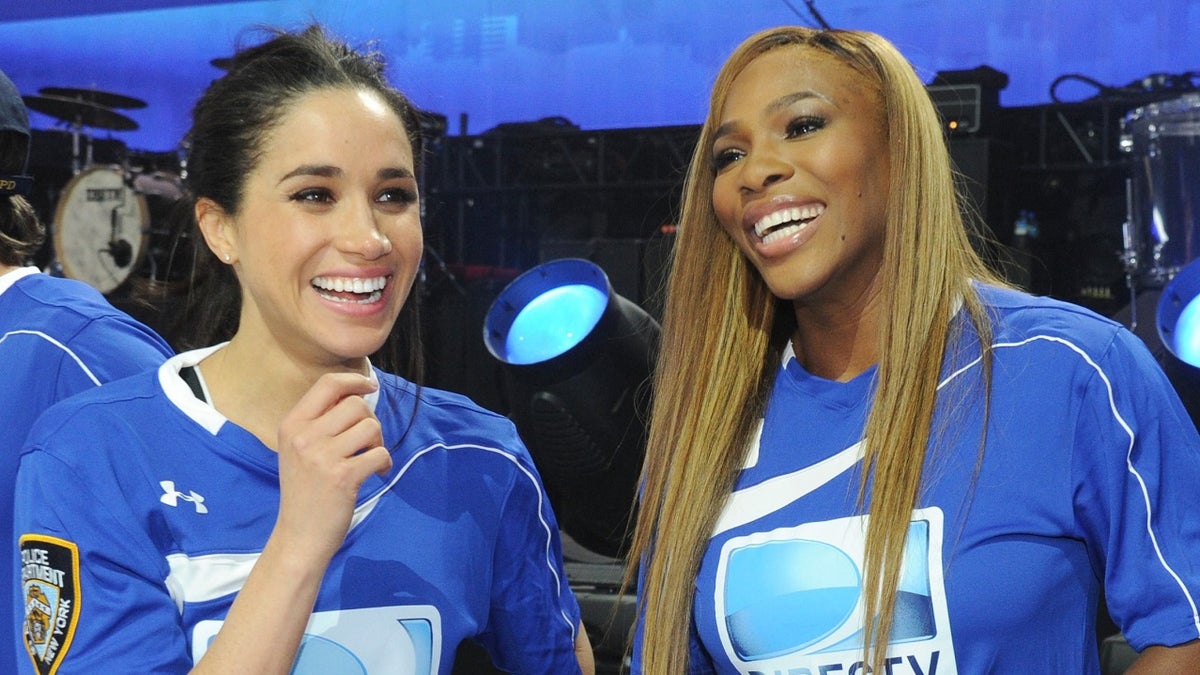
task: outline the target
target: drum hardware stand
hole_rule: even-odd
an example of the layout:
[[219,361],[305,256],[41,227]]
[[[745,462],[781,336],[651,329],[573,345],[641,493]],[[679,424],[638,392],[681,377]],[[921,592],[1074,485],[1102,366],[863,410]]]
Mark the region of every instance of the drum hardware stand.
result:
[[[437,251],[426,243],[423,247],[423,255],[419,267],[419,281],[423,293],[429,294],[433,291],[427,286],[428,276],[428,261],[432,259],[437,269],[452,286],[458,294],[464,297],[468,295],[467,289],[460,283],[455,275],[449,268],[445,260]],[[428,170],[420,171],[418,179],[418,193],[421,197],[419,209],[419,217],[422,223],[426,222],[427,216],[426,183],[426,177]]]
[[81,137],[84,135],[82,122],[77,119],[69,124],[70,131],[72,139],[72,175],[78,175],[85,166],[91,166],[93,159],[93,150],[89,135],[86,145],[86,161],[81,164]]
[[1122,225],[1123,252],[1119,255],[1124,267],[1126,284],[1130,295],[1130,331],[1135,330],[1138,324],[1136,298],[1137,294],[1135,274],[1140,262],[1137,250],[1137,243],[1134,233],[1132,194],[1132,180],[1128,178],[1125,181],[1126,203],[1126,217]]
[[110,219],[110,240],[106,249],[101,250],[101,253],[108,253],[119,268],[126,268],[132,260],[132,246],[126,241],[118,237],[121,223],[121,216],[119,211],[124,205],[124,200],[112,209]]
[[1061,111],[1056,111],[1055,114],[1062,127],[1072,142],[1083,158],[1086,165],[1093,165],[1096,161],[1076,132]]

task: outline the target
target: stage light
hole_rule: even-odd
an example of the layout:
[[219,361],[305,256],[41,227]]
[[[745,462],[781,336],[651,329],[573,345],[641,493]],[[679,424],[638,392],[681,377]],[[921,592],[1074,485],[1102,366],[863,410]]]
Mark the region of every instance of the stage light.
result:
[[1156,320],[1159,335],[1164,345],[1180,360],[1192,366],[1200,366],[1200,304],[1197,300],[1200,295],[1200,260],[1188,264],[1170,280],[1164,288],[1157,307]]
[[503,364],[505,394],[512,418],[539,469],[562,529],[584,548],[603,556],[622,557],[628,544],[628,528],[644,451],[649,397],[649,379],[656,357],[659,325],[647,312],[614,291],[602,268],[584,259],[566,258],[547,262],[522,274],[499,293],[486,315],[482,336],[489,352]]

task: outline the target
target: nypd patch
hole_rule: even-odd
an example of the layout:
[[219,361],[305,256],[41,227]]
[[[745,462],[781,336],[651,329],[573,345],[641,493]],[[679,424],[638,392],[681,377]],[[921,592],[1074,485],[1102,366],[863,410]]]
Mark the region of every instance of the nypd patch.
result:
[[80,594],[78,547],[72,542],[45,535],[27,534],[20,538],[22,593],[24,610],[23,631],[25,645],[39,675],[54,675],[70,647],[78,618]]

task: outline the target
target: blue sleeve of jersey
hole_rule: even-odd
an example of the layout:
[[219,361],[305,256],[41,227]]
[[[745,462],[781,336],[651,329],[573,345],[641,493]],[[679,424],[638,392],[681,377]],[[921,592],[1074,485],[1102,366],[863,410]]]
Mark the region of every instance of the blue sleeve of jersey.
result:
[[564,571],[558,526],[539,477],[531,462],[522,462],[502,511],[493,565],[491,609],[487,631],[478,639],[489,652],[498,667],[515,673],[572,673],[580,671],[574,649],[580,618],[580,610]]
[[171,355],[170,347],[153,331],[129,318],[110,315],[92,319],[79,326],[73,324],[62,326],[62,334],[54,336],[40,330],[7,335],[0,343],[0,362],[21,363],[16,373],[0,382],[0,402],[22,402],[19,408],[11,411],[6,418],[20,437],[0,439],[0,447],[6,446],[12,448],[11,459],[15,466],[16,457],[26,434],[39,414],[55,403],[100,385],[157,367]]
[[20,553],[17,596],[14,606],[26,654],[17,659],[24,674],[37,675],[52,672],[62,675],[93,673],[186,673],[191,666],[177,610],[165,586],[162,559],[135,525],[137,519],[118,495],[94,492],[92,483],[47,451],[35,448],[23,454],[16,486],[15,535]]
[[1119,331],[1109,350],[1098,361],[1096,373],[1083,392],[1074,458],[1076,513],[1087,540],[1099,550],[1093,557],[1102,573],[1109,611],[1131,645],[1139,651],[1150,645],[1174,645],[1200,638],[1200,489],[1200,436],[1171,384],[1144,345],[1128,331]]
[[[59,373],[60,377],[68,376],[77,381],[85,376],[83,368],[88,369],[95,377],[102,384],[158,367],[168,358],[173,355],[173,351],[157,333],[131,318],[117,315],[99,317],[89,322],[78,334],[71,338],[67,346],[82,362],[76,365],[70,357],[64,359]],[[77,385],[62,392],[64,397],[87,388]],[[97,384],[89,381],[88,387]]]

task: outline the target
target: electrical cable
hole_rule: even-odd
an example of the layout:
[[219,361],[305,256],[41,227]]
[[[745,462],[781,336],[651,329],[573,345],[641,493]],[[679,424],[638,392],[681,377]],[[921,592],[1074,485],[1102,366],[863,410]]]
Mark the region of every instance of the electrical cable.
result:
[[1138,96],[1150,93],[1166,91],[1177,91],[1183,93],[1200,89],[1200,71],[1188,71],[1180,74],[1154,73],[1119,87],[1105,84],[1085,75],[1074,73],[1061,75],[1052,82],[1049,89],[1050,98],[1055,103],[1065,103],[1058,95],[1058,89],[1061,84],[1071,80],[1082,82],[1096,88],[1096,93],[1090,98],[1117,98],[1125,96]]

